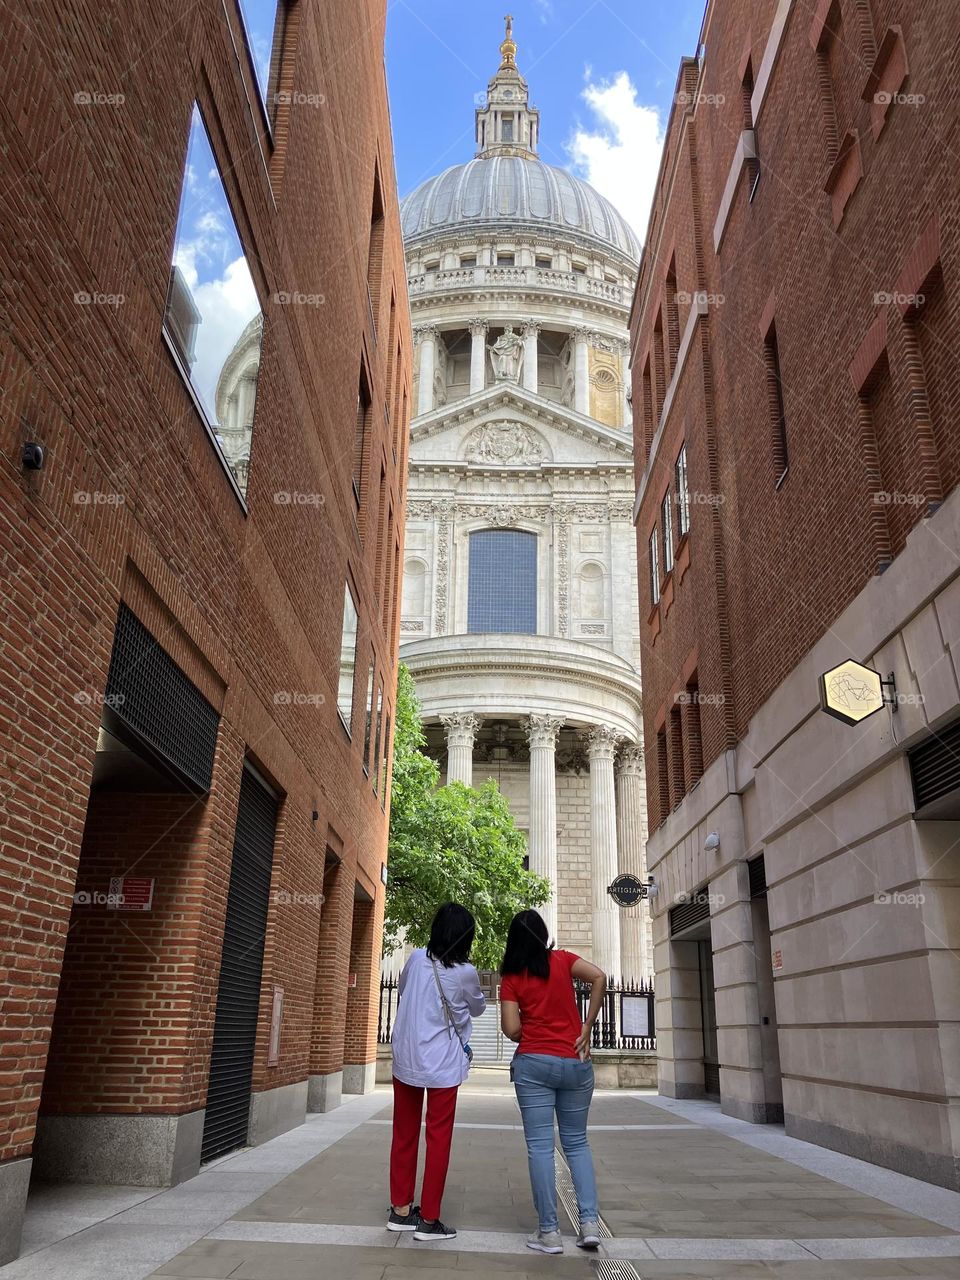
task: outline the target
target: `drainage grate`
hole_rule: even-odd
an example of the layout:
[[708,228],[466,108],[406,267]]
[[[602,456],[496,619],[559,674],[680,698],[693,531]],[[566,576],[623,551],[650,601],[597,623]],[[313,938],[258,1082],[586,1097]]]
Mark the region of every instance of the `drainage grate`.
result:
[[210,790],[220,715],[128,607],[120,604],[106,688],[109,709],[121,723],[133,731],[134,737],[157,754],[188,782],[204,791]]
[[[593,1257],[597,1275],[603,1280],[644,1280],[631,1261],[609,1257],[606,1251],[614,1245],[615,1237],[601,1215],[598,1220],[601,1248]],[[556,1182],[558,1199],[575,1231],[579,1232],[580,1223],[575,1192],[569,1168],[561,1149],[557,1147],[555,1152],[557,1173]]]

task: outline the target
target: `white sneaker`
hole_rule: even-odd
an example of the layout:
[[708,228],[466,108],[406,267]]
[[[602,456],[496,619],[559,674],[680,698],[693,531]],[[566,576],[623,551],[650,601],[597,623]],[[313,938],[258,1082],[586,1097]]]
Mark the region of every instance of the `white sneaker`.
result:
[[585,1249],[597,1249],[601,1243],[597,1221],[588,1220],[581,1222],[580,1231],[576,1242],[578,1247]]
[[559,1231],[545,1232],[538,1230],[535,1234],[529,1237],[526,1242],[528,1248],[547,1254],[563,1254],[562,1238]]

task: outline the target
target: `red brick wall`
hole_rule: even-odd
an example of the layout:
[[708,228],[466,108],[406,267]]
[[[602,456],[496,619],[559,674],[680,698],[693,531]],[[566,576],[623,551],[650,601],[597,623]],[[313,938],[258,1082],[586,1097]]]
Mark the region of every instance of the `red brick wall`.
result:
[[[34,0],[24,11],[0,13],[3,214],[2,273],[7,281],[0,346],[0,558],[0,684],[8,710],[0,727],[0,1159],[29,1153],[40,1095],[86,814],[99,717],[118,603],[124,597],[223,714],[213,788],[190,844],[191,896],[171,866],[168,840],[156,847],[158,915],[143,927],[164,944],[157,961],[131,937],[125,951],[104,921],[79,924],[92,967],[98,955],[115,956],[109,1008],[115,1011],[82,1075],[85,1108],[199,1106],[203,1103],[240,771],[247,752],[283,794],[266,949],[255,1088],[304,1079],[314,1050],[316,987],[337,979],[328,959],[318,958],[319,904],[329,823],[341,834],[345,867],[381,892],[388,820],[361,768],[366,671],[359,665],[351,739],[336,714],[343,580],[352,577],[360,609],[360,654],[375,648],[392,709],[396,652],[395,579],[378,600],[374,578],[379,486],[368,480],[357,522],[351,488],[352,427],[361,354],[366,358],[373,399],[367,457],[370,477],[385,469],[384,501],[394,509],[392,558],[403,528],[402,411],[387,412],[409,395],[411,347],[382,61],[384,0],[295,0],[289,31],[297,46],[284,82],[323,104],[282,107],[273,145],[263,130],[246,64],[236,56],[237,12],[215,0],[187,7],[139,3]],[[238,502],[160,335],[192,104],[199,98],[265,315],[247,513]],[[177,1101],[162,1066],[124,1076],[119,1048],[131,1023],[121,973],[143,997],[141,1043],[168,1043],[185,1057]],[[56,1042],[66,1066],[70,1026],[84,1027],[95,1006],[82,963],[65,979]],[[382,176],[385,222],[379,303],[372,318],[366,286],[375,168]],[[286,995],[280,1065],[267,1067],[268,1021],[275,983]],[[40,474],[22,475],[18,459],[24,438],[43,441],[48,462]],[[323,294],[323,306],[279,306],[269,300],[280,291]],[[124,296],[118,307],[76,305],[80,290]],[[71,1105],[60,1067],[50,1078],[49,1105]],[[116,105],[83,105],[75,95],[92,91],[124,96]],[[399,359],[387,340],[391,294],[397,298]],[[310,505],[276,502],[276,493],[317,494]],[[76,501],[78,491],[111,495],[102,506]],[[290,691],[319,695],[313,702],[276,700]],[[343,904],[349,939],[353,886]],[[152,824],[152,801],[144,805],[143,832]],[[107,822],[100,799],[91,818]]]
[[[636,432],[638,477],[651,470],[638,520],[646,740],[654,741],[694,663],[698,673],[705,766],[743,734],[753,714],[876,570],[876,509],[863,442],[857,355],[880,314],[884,314],[889,375],[865,389],[873,411],[894,554],[923,513],[958,482],[956,417],[960,371],[954,335],[960,318],[960,263],[957,258],[958,186],[948,140],[957,131],[958,68],[941,53],[955,38],[956,9],[950,0],[869,0],[864,27],[855,0],[839,0],[848,41],[833,57],[847,68],[832,86],[841,127],[858,131],[859,155],[832,184],[824,87],[818,69],[812,7],[794,4],[758,124],[761,178],[753,200],[743,174],[718,253],[712,233],[744,116],[740,77],[748,56],[756,79],[776,5],[773,0],[732,0],[708,8],[703,76],[695,102],[674,107],[632,318],[634,403],[642,404],[644,363],[655,347],[670,262],[675,259],[679,293],[703,290],[709,303],[654,455],[649,460],[641,427]],[[647,543],[682,440],[687,442],[692,506],[688,556],[663,587],[661,608],[651,611]],[[876,135],[877,104],[863,98],[876,53],[892,25],[900,26],[910,75],[895,90],[914,97],[891,104]],[[763,339],[772,321],[777,331],[789,448],[789,471],[777,489]],[[647,756],[653,826],[659,823],[657,755]],[[897,295],[918,290],[926,300],[911,312]],[[678,85],[690,91],[696,64],[686,63]],[[849,194],[837,226],[839,190]],[[891,72],[880,67],[880,84],[889,85]]]

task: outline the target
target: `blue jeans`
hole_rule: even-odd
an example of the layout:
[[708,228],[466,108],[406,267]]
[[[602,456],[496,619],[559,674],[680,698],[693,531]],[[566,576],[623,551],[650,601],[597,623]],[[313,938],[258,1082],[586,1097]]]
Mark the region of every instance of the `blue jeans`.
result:
[[540,1230],[546,1232],[558,1230],[554,1151],[554,1112],[556,1114],[560,1140],[573,1180],[581,1222],[596,1221],[598,1214],[596,1181],[591,1153],[586,1134],[588,1112],[594,1089],[594,1072],[591,1062],[545,1055],[517,1054],[513,1060],[511,1072],[522,1117],[533,1196],[539,1219]]

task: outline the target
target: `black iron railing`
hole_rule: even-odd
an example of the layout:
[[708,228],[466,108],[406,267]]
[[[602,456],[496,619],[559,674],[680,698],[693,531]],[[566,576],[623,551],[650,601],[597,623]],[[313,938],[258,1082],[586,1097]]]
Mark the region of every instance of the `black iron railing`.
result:
[[[592,1043],[594,1048],[626,1051],[656,1050],[656,1032],[654,1016],[654,992],[652,982],[626,982],[609,979],[601,1010],[593,1029]],[[381,977],[378,1025],[378,1044],[390,1043],[399,999],[397,977]],[[575,993],[582,1018],[589,1004],[590,988],[586,984],[575,983]]]

